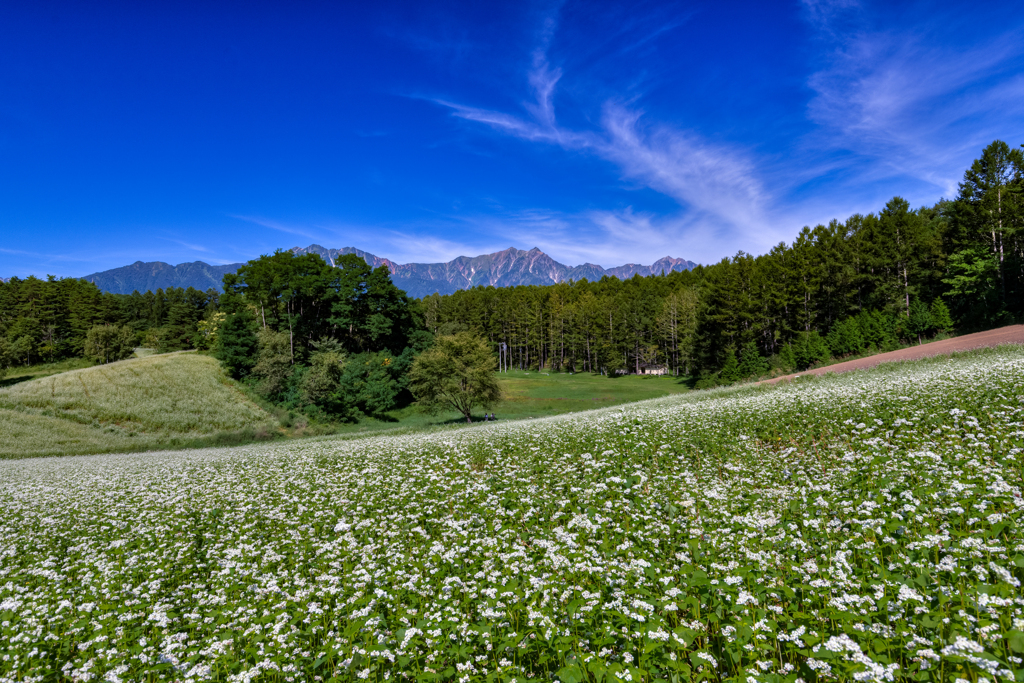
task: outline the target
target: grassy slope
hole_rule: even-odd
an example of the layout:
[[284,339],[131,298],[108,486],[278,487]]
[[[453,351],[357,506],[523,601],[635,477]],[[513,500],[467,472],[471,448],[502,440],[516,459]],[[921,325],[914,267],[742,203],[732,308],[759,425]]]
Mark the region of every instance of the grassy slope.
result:
[[41,363],[28,366],[20,365],[9,368],[0,382],[0,388],[11,386],[24,382],[73,370],[95,366],[94,361],[83,358],[72,358],[50,363]]
[[[498,377],[506,398],[492,410],[499,420],[535,418],[606,407],[647,399],[663,397],[689,391],[688,387],[680,378],[627,376],[612,378],[588,374],[546,373],[513,371]],[[397,429],[406,430],[417,430],[449,424],[456,425],[465,423],[465,418],[455,411],[432,416],[422,413],[414,405],[388,413],[389,422],[367,419],[355,425],[343,425],[337,433],[346,434]],[[476,408],[473,416],[474,422],[483,419],[484,409]]]
[[245,397],[223,373],[214,359],[192,353],[177,353],[124,361],[107,365],[75,370],[12,385],[0,390],[0,456],[50,455],[144,449],[216,441],[229,433],[243,437],[272,423],[272,417]]
[[[52,362],[39,363],[27,366],[19,365],[9,368],[4,376],[0,381],[0,389],[27,381],[66,372],[72,370],[87,368],[96,366],[96,362],[90,359],[78,357]],[[134,358],[141,358],[156,355],[157,351],[151,348],[136,348]]]

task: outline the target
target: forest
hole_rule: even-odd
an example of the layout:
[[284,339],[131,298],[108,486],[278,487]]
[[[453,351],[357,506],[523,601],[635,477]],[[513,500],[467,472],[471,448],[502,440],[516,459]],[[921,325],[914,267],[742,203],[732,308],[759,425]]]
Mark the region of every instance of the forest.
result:
[[780,370],[802,369],[829,359],[892,349],[942,333],[975,331],[1018,321],[1024,312],[1024,204],[1024,161],[1021,150],[995,140],[966,171],[956,198],[913,210],[902,197],[893,197],[879,212],[802,229],[791,244],[780,243],[768,253],[757,257],[741,252],[712,265],[656,277],[570,282],[545,287],[479,288],[423,299],[425,320],[432,331],[471,330],[486,337],[498,349],[505,349],[510,367],[606,373],[640,372],[645,365],[665,365],[672,374],[700,376],[706,386]]
[[[15,278],[0,284],[0,368],[89,355],[104,363],[136,345],[162,350],[205,348],[222,356],[231,371],[279,403],[317,405],[328,411],[378,414],[406,398],[404,374],[415,354],[429,346],[432,335],[469,331],[488,339],[503,368],[617,374],[663,364],[671,374],[696,377],[707,387],[777,370],[800,369],[835,358],[891,349],[941,334],[979,330],[1019,321],[1024,317],[1024,162],[1021,149],[996,140],[967,168],[955,198],[913,210],[905,199],[894,197],[878,212],[802,229],[791,244],[782,243],[758,257],[741,252],[718,263],[667,275],[508,288],[481,287],[413,302],[392,284],[386,269],[372,269],[355,256],[333,269],[316,256],[295,257],[286,251],[259,258],[225,279],[224,292],[171,289],[128,295],[102,294],[93,284],[73,278]],[[362,387],[343,399],[335,390],[339,383]],[[324,373],[334,367],[347,367],[346,375],[325,379]],[[223,348],[223,334],[234,339],[236,355]],[[314,388],[316,377],[335,389]]]
[[392,283],[387,266],[374,269],[355,254],[342,255],[333,267],[317,255],[281,251],[249,261],[234,274],[224,276],[224,294],[220,301],[222,321],[218,326],[215,353],[234,377],[243,381],[267,401],[289,410],[299,410],[313,418],[356,420],[365,415],[386,419],[386,412],[412,402],[408,375],[416,356],[430,346],[433,338],[426,330],[416,303]]
[[123,295],[103,293],[92,283],[74,278],[56,278],[51,276],[44,280],[36,277],[14,278],[0,285],[0,367],[52,362],[86,355],[89,333],[97,327],[106,327],[129,331],[135,345],[166,351],[190,348],[209,348],[212,325],[215,321],[220,294],[212,289],[205,292],[176,288]]

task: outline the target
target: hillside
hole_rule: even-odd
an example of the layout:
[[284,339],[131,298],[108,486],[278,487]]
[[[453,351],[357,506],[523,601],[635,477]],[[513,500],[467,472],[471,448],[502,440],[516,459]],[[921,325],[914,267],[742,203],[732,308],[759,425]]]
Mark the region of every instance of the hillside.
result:
[[[665,257],[650,265],[627,264],[609,269],[590,263],[572,267],[559,263],[537,248],[526,251],[510,248],[499,252],[472,257],[461,256],[448,262],[427,264],[417,263],[401,264],[352,247],[330,249],[314,244],[307,247],[293,247],[290,251],[296,254],[315,253],[333,266],[338,256],[355,253],[373,267],[387,266],[396,285],[413,297],[421,297],[436,293],[446,294],[480,285],[503,287],[522,285],[550,285],[565,281],[587,279],[593,281],[605,276],[627,279],[637,274],[644,276],[691,269],[698,264],[684,259]],[[82,278],[94,283],[103,291],[121,294],[171,287],[194,288],[203,291],[211,287],[219,291],[224,274],[235,272],[243,264],[210,265],[200,261],[172,266],[165,262],[141,262],[89,275]]]
[[1024,577],[1020,465],[1024,348],[1005,348],[772,386],[702,392],[577,415],[394,437],[278,443],[211,451],[0,462],[0,610],[6,626],[0,641],[0,678],[128,680],[275,680],[279,670],[298,680],[371,680],[484,681],[753,681],[761,683],[1021,680],[1020,584]]
[[193,287],[201,292],[211,288],[221,292],[223,275],[235,272],[243,264],[212,265],[199,261],[172,266],[163,262],[147,262],[137,261],[130,265],[88,275],[82,278],[95,284],[102,291],[121,294],[130,294],[136,291],[142,293],[159,289]]
[[216,360],[192,353],[175,353],[125,361],[68,372],[16,384],[0,390],[0,457],[137,450],[195,443],[215,442],[233,435],[250,438],[257,429],[270,430],[273,421],[270,415],[246,398],[222,372]]

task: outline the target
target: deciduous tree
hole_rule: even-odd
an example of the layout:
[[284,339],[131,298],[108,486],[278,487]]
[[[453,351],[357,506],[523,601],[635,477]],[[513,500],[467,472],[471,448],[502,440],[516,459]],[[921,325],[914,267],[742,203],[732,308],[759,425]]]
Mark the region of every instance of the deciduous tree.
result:
[[472,422],[471,411],[474,405],[489,409],[502,398],[495,371],[496,361],[489,344],[483,339],[466,332],[454,335],[438,337],[432,347],[420,355],[413,364],[410,374],[410,388],[420,405],[432,414],[450,408],[462,414],[468,422]]

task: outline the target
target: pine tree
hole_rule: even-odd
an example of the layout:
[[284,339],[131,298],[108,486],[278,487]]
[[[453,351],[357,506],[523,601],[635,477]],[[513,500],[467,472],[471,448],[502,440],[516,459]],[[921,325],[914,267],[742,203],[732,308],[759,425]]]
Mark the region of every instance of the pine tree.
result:
[[741,379],[740,369],[734,349],[730,347],[725,351],[725,361],[720,371],[719,375],[722,381],[726,383],[732,383]]
[[740,378],[746,378],[758,376],[767,372],[769,368],[767,361],[760,354],[755,343],[752,341],[746,344],[741,351],[738,372]]
[[939,332],[951,332],[953,329],[953,322],[948,308],[941,298],[936,298],[933,302],[930,309],[930,318],[932,330]]
[[793,353],[796,366],[798,370],[804,370],[818,363],[826,362],[829,358],[829,348],[825,341],[815,329],[810,332],[802,332],[793,345]]
[[255,322],[248,310],[243,308],[239,312],[229,315],[220,329],[218,335],[216,356],[225,366],[232,377],[239,379],[248,375],[256,361],[257,345],[257,339],[255,329]]
[[977,261],[977,252],[982,249],[989,252],[995,265],[997,295],[986,302],[992,310],[972,317],[994,321],[1002,317],[1002,311],[1021,310],[1018,292],[1021,286],[1021,260],[1024,255],[1021,226],[1024,221],[1024,153],[997,139],[982,151],[981,155],[964,174],[964,180],[959,186],[959,195],[952,208],[952,220],[947,249],[952,257],[965,251],[974,253],[970,260]]
[[923,335],[930,331],[933,327],[929,307],[917,298],[911,305],[909,318],[907,322],[907,327],[910,333],[918,336],[919,345],[923,343]]

